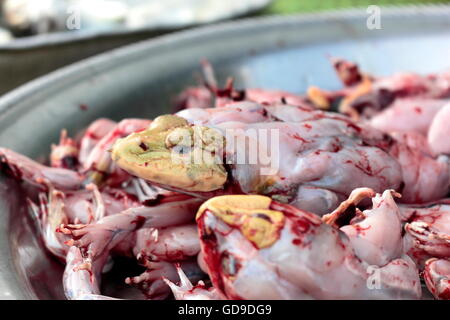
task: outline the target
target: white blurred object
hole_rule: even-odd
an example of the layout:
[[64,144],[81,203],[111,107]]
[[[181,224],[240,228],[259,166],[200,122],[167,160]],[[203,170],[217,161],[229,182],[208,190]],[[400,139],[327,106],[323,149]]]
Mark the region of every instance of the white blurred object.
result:
[[62,31],[67,30],[67,21],[71,16],[76,15],[80,22],[80,29],[115,27],[122,25],[126,18],[128,8],[127,1],[111,0],[4,0],[3,7],[3,16],[6,24],[10,27],[17,30],[28,30],[33,34],[45,33],[55,31]]
[[[3,0],[3,17],[7,26],[13,30],[19,31],[23,30],[32,34],[45,33],[55,31],[64,31],[76,29],[110,29],[125,28],[132,29],[146,27],[156,28],[160,27],[177,28],[204,23],[209,23],[246,14],[264,8],[273,0]],[[68,19],[74,19],[79,22],[75,28],[68,28]]]
[[37,0],[33,1],[27,0],[4,0],[3,3],[2,10],[4,21],[8,27],[10,27],[16,30],[29,30],[33,33],[43,33],[58,30],[64,27],[64,20],[63,15],[65,6],[61,1],[55,0]]
[[270,3],[272,0],[167,0],[163,1],[153,0],[139,1],[140,4],[131,7],[127,15],[126,25],[129,27],[154,26],[182,26],[192,24],[208,23],[245,14],[252,11],[262,8]]
[[122,26],[125,20],[129,9],[128,2],[131,1],[109,0],[73,0],[68,2],[70,2],[72,8],[80,14],[81,24],[81,28],[86,29],[112,28]]
[[12,36],[10,32],[4,29],[0,28],[0,44],[6,43],[10,41],[12,38]]

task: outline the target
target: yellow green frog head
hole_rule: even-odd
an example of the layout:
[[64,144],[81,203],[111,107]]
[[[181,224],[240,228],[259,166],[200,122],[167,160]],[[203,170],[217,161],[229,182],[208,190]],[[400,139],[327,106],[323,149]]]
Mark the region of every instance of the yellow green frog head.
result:
[[189,124],[185,119],[174,115],[164,115],[156,118],[146,130],[133,133],[126,137],[117,140],[112,149],[112,159],[119,167],[136,176],[152,182],[171,186],[177,188],[197,192],[208,192],[221,189],[227,180],[227,173],[223,165],[223,152],[225,145],[225,140],[223,136],[218,130],[202,126]]

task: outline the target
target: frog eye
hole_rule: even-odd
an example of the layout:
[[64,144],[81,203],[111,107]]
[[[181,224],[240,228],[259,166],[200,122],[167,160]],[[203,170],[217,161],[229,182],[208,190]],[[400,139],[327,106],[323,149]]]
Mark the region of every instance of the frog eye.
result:
[[149,148],[148,147],[144,142],[141,142],[139,145],[140,148],[144,151],[148,151]]

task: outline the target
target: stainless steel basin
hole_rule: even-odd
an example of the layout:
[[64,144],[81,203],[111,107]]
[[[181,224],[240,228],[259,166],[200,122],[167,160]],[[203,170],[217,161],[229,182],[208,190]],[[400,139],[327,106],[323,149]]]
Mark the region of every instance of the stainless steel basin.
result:
[[[238,86],[277,88],[301,93],[310,84],[332,89],[340,86],[330,66],[328,55],[344,57],[358,62],[365,70],[377,74],[387,74],[404,70],[431,72],[450,67],[450,6],[382,9],[380,30],[369,30],[366,25],[368,14],[364,11],[344,11],[325,14],[252,19],[206,27],[169,35],[114,50],[69,66],[29,83],[0,98],[0,145],[42,160],[48,154],[50,144],[57,141],[61,128],[67,128],[70,133],[75,133],[97,117],[110,117],[116,119],[127,117],[150,117],[169,112],[173,96],[187,85],[195,84],[201,58],[208,58],[215,67],[220,80],[231,74],[236,78]],[[45,253],[30,220],[27,216],[19,186],[8,178],[0,176],[0,299],[64,299],[61,287],[61,265]]]

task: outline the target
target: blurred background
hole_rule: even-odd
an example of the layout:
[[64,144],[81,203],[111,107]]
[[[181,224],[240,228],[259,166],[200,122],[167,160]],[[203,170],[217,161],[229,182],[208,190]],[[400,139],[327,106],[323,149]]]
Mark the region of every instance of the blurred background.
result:
[[152,37],[201,25],[256,16],[279,15],[302,13],[310,13],[331,10],[354,8],[366,8],[370,5],[388,6],[444,4],[450,1],[433,0],[221,0],[0,0],[0,95],[5,93],[26,82],[58,68],[101,52]]

